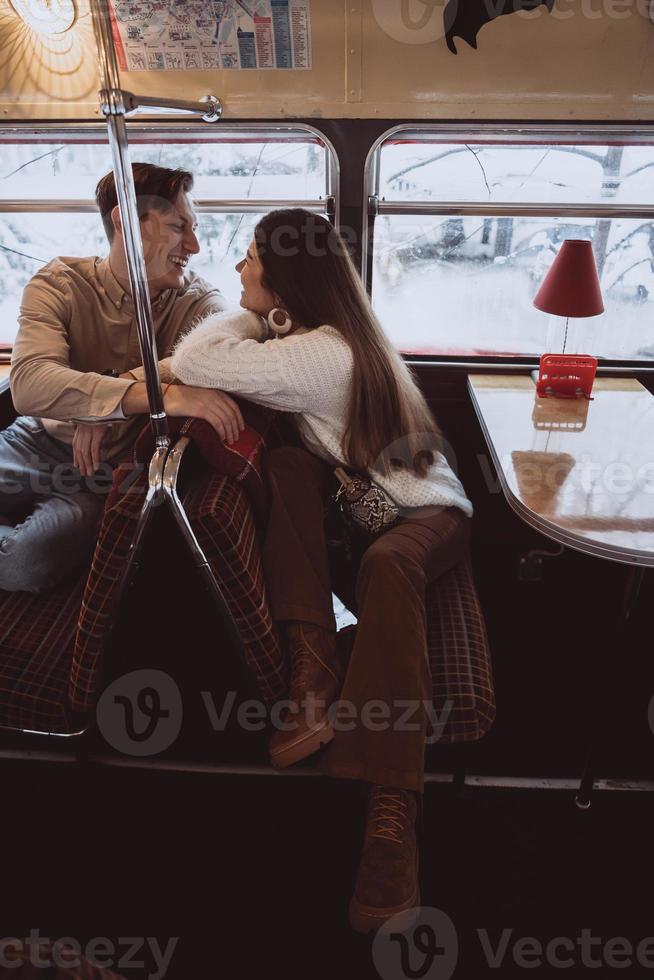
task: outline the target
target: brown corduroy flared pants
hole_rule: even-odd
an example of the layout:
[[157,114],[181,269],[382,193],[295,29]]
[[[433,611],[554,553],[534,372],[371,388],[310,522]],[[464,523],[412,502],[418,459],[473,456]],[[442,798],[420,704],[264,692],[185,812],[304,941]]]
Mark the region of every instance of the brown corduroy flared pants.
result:
[[[427,650],[425,602],[426,586],[466,556],[471,522],[458,507],[430,510],[427,516],[406,517],[367,547],[361,559],[356,580],[357,631],[338,704],[331,709],[335,737],[320,756],[319,767],[326,774],[422,792],[424,785],[424,755],[431,697],[431,678]],[[339,581],[332,581],[324,520],[327,503],[334,491],[333,468],[303,448],[285,446],[269,452],[268,469],[272,495],[270,517],[263,545],[263,571],[274,620],[305,621],[335,633],[332,592],[339,594]]]

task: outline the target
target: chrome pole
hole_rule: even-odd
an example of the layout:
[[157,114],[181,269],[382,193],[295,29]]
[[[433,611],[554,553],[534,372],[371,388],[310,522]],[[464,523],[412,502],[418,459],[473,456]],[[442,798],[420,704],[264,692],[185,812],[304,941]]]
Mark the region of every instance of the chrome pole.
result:
[[148,482],[146,494],[139,516],[136,528],[122,569],[119,583],[114,598],[110,613],[111,620],[115,623],[122,599],[135,573],[139,560],[145,537],[145,532],[156,508],[162,498],[163,486],[163,479],[168,449],[168,445],[161,445],[156,448],[149,465],[148,472]]
[[152,427],[156,446],[166,448],[169,444],[167,418],[165,413],[154,340],[151,308],[132,170],[129,153],[126,125],[126,111],[114,48],[107,0],[90,3],[97,48],[102,89],[100,93],[101,108],[107,124],[130,283],[133,299]]
[[[132,291],[155,445],[155,451],[150,463],[147,492],[117,591],[116,607],[125,591],[136,563],[153,510],[163,496],[167,502],[202,578],[220,611],[231,642],[240,655],[241,664],[245,673],[243,645],[238,628],[211,568],[192,529],[177,491],[179,470],[188,439],[181,439],[171,452],[167,418],[164,408],[152,324],[152,316],[132,171],[129,156],[125,115],[142,105],[156,106],[158,100],[138,97],[121,90],[107,0],[92,0],[91,5],[102,88],[100,95],[101,110],[107,122],[130,281]],[[221,106],[218,100],[209,96],[210,106],[201,106],[208,122],[220,118]],[[176,102],[174,107],[197,111],[197,104]]]

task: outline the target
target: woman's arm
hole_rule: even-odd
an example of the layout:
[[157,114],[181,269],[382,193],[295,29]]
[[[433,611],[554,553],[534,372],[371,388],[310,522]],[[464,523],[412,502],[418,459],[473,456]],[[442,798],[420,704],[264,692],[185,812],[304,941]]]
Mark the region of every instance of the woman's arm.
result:
[[[253,401],[278,410],[294,412],[312,412],[331,411],[343,399],[351,374],[352,357],[349,346],[335,328],[326,327],[262,342],[265,328],[256,314],[246,313],[230,317],[210,318],[180,341],[172,356],[172,371],[184,384],[215,388],[245,397]],[[251,337],[257,331],[260,339]]]

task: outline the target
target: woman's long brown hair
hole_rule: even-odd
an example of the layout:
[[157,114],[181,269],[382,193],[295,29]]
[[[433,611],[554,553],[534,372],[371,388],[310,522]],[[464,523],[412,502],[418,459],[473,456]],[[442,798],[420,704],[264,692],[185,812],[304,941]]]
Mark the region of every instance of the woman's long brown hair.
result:
[[[327,323],[340,331],[353,352],[353,380],[344,440],[347,462],[357,470],[367,471],[374,466],[387,474],[395,467],[409,465],[419,475],[424,476],[434,460],[433,452],[425,447],[424,433],[433,434],[427,441],[432,447],[441,440],[438,427],[406,364],[377,321],[343,239],[330,222],[323,217],[299,208],[274,210],[263,217],[256,226],[254,236],[258,255],[263,267],[263,285],[279,299],[294,321],[310,329]],[[400,456],[387,450],[402,439]]]

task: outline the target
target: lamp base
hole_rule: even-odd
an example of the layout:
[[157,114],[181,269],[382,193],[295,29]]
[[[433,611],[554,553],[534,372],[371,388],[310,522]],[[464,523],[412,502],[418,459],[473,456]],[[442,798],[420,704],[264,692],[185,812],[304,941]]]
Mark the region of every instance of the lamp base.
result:
[[557,397],[574,398],[580,394],[590,399],[598,362],[597,358],[583,354],[566,355],[562,354],[543,354],[540,359],[539,373],[536,379],[537,397],[543,397],[552,396]]

